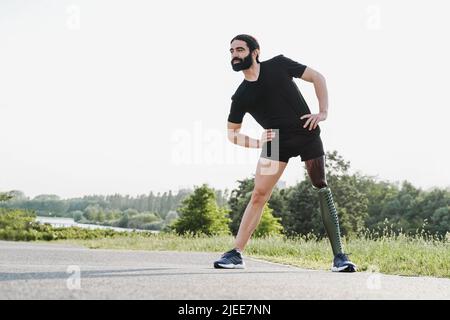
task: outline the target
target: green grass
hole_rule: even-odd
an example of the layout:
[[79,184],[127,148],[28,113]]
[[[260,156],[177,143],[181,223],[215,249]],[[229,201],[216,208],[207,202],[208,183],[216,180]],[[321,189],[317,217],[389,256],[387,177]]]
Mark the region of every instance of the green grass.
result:
[[[358,266],[358,270],[410,276],[429,276],[450,278],[450,236],[443,240],[439,240],[424,236],[409,237],[404,235],[397,236],[384,236],[377,240],[362,237],[350,240],[344,240],[345,251],[352,253],[351,258]],[[331,248],[327,239],[318,240],[313,237],[301,237],[294,239],[288,239],[281,237],[253,238],[245,250],[245,255],[269,261],[298,266],[303,268],[329,270],[332,256]],[[179,236],[161,233],[148,236],[119,237],[108,239],[82,240],[68,240],[64,241],[92,248],[166,251],[181,251],[214,252],[221,253],[231,248],[233,244],[233,236],[223,236],[210,237],[202,236]]]

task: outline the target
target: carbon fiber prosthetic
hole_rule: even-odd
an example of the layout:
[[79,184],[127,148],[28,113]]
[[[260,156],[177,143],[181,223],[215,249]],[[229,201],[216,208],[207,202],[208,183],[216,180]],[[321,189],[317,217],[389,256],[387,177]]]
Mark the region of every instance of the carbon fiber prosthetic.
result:
[[314,189],[318,192],[320,207],[323,223],[332,247],[333,253],[335,255],[343,252],[343,247],[341,241],[339,222],[331,191],[326,182],[325,169],[325,155],[317,158],[305,161],[306,168]]

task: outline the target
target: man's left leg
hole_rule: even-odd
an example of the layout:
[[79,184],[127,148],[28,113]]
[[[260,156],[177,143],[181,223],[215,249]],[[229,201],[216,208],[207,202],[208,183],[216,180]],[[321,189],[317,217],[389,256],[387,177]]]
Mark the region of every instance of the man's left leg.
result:
[[325,155],[317,158],[305,161],[306,168],[314,189],[318,192],[320,208],[323,221],[327,234],[331,244],[334,256],[332,271],[339,271],[352,272],[356,271],[356,266],[351,262],[343,251],[338,218],[331,191],[327,184],[325,173]]

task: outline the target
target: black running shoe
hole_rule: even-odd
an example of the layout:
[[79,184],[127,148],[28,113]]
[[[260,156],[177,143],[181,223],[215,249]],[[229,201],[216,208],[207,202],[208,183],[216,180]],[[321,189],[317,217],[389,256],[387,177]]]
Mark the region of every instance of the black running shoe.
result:
[[336,272],[356,272],[357,268],[355,264],[350,261],[346,254],[342,253],[338,253],[334,258],[333,264],[331,270],[331,271]]
[[245,264],[243,260],[242,254],[235,249],[226,252],[222,255],[220,259],[214,262],[214,268],[235,269],[243,269],[245,268]]

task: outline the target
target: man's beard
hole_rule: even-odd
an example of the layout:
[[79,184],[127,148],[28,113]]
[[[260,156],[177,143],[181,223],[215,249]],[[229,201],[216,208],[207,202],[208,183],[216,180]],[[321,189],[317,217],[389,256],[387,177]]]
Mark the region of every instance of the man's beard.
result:
[[[251,53],[249,53],[248,56],[243,59],[243,60],[238,58],[234,58],[231,62],[233,70],[238,72],[239,71],[245,70],[249,69],[252,65],[253,61]],[[234,63],[235,60],[239,60],[241,62],[235,63]]]

